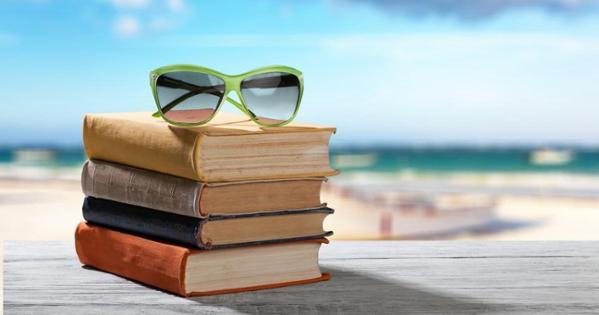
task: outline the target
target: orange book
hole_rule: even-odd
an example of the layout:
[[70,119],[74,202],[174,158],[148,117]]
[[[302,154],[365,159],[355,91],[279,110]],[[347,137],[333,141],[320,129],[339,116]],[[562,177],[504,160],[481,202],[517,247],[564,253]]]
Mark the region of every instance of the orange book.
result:
[[321,273],[318,263],[318,252],[321,244],[329,242],[325,239],[282,243],[213,250],[197,250],[127,234],[83,222],[78,225],[75,235],[75,242],[77,254],[81,263],[182,296],[199,296],[239,292],[280,287],[291,285],[311,283],[330,279],[329,273]]

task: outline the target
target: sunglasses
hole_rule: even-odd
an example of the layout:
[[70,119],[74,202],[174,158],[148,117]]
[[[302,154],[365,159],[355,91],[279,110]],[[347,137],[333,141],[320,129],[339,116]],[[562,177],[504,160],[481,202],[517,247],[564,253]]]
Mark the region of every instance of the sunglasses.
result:
[[[225,100],[234,105],[258,125],[271,127],[282,126],[292,121],[296,115],[301,101],[303,90],[303,76],[299,70],[284,66],[269,66],[260,68],[238,75],[227,75],[205,67],[190,65],[169,65],[150,71],[150,85],[158,110],[153,116],[162,118],[170,124],[181,126],[197,126],[207,123],[214,117]],[[230,92],[235,92],[240,102],[233,99],[228,96]]]

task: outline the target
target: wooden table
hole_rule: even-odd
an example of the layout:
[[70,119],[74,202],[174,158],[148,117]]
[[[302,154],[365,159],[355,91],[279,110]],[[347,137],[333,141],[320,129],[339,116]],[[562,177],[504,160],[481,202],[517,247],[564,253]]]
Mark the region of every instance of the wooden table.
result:
[[321,261],[322,268],[333,273],[333,280],[323,283],[236,294],[185,299],[94,269],[81,267],[75,256],[73,244],[69,242],[21,242],[4,243],[4,308],[6,314],[56,313],[65,314],[120,314],[153,313],[159,314],[204,313],[293,314],[299,313],[378,314],[422,313],[429,314],[516,312],[521,313],[582,313],[599,314],[599,242],[548,242],[374,241],[347,242],[337,241],[322,248]]

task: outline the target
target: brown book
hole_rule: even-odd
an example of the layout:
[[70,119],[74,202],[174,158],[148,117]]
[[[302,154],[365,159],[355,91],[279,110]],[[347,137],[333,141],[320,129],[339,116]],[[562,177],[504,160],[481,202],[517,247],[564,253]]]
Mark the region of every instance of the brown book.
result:
[[330,275],[321,273],[318,263],[318,252],[322,243],[328,243],[325,239],[215,250],[196,250],[167,243],[152,240],[88,224],[83,222],[78,225],[75,236],[76,251],[81,263],[102,270],[183,296],[196,296],[240,292],[316,282],[330,279]]
[[84,194],[88,196],[116,201],[182,215],[196,217],[206,217],[212,215],[217,215],[304,209],[324,207],[320,200],[320,193],[322,182],[326,179],[322,177],[287,179],[283,180],[265,180],[234,182],[210,183],[204,183],[188,179],[141,169],[119,164],[96,160],[90,160],[84,164],[81,181]]
[[133,113],[89,114],[84,117],[83,138],[87,158],[109,161],[203,182],[216,182],[269,179],[334,176],[338,172],[331,167],[329,161],[329,138],[336,128],[295,123],[280,127],[265,127],[259,126],[242,116],[221,112],[208,124],[193,128],[184,128],[172,126],[160,119],[152,117],[149,112]]

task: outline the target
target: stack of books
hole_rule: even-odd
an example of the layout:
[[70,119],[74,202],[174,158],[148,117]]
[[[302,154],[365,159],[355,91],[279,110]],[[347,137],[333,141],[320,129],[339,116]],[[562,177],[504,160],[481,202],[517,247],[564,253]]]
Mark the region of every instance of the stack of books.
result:
[[337,173],[329,164],[329,140],[335,128],[294,123],[281,127],[261,127],[241,116],[219,113],[209,124],[194,128],[175,127],[146,113],[86,114],[83,129],[84,147],[88,159],[82,171],[82,188],[84,193],[83,216],[86,221],[79,224],[76,231],[76,250],[81,263],[184,296],[196,296],[252,290],[327,280],[331,275],[321,273],[318,263],[318,251],[332,233],[323,229],[323,220],[334,211],[319,200],[321,187],[326,178]]

